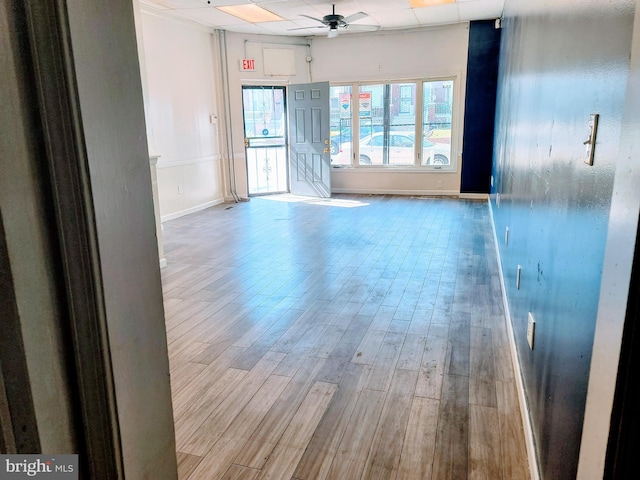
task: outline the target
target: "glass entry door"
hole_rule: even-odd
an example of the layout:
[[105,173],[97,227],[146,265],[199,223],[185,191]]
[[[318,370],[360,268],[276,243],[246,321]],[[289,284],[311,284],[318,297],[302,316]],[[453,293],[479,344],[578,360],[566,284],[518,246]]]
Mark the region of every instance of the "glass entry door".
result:
[[285,99],[285,87],[273,86],[243,86],[243,104],[244,126],[249,195],[258,195],[288,192],[287,154],[287,123]]

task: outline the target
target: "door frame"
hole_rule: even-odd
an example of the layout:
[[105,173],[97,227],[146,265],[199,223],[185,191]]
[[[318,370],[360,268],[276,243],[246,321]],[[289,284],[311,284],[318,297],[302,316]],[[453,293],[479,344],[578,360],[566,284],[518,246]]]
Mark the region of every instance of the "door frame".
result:
[[[245,159],[247,175],[247,194],[249,197],[254,196],[260,196],[287,193],[290,193],[289,144],[289,137],[288,133],[289,129],[288,121],[287,98],[288,91],[287,87],[283,85],[264,84],[258,85],[242,85],[242,92],[241,96],[242,102],[243,136],[245,147]],[[280,190],[271,192],[255,193],[250,193],[249,168],[249,159],[248,150],[251,148],[272,148],[270,147],[251,147],[248,143],[248,139],[246,129],[246,114],[244,106],[244,90],[259,90],[262,89],[275,89],[282,90],[283,96],[284,145],[278,145],[284,149],[285,155],[284,164],[286,181],[285,190]]]
[[637,367],[640,361],[640,238],[637,237],[631,275],[626,315],[623,330],[619,364],[612,411],[604,474],[604,479],[632,478],[637,474],[640,461],[636,455],[640,446],[640,383],[640,373]]
[[78,410],[76,431],[80,466],[86,478],[123,478],[124,471],[106,320],[97,235],[89,181],[90,174],[87,160],[74,66],[69,19],[65,2],[53,0],[28,0],[19,15],[24,15],[29,47],[25,55],[25,62],[33,72],[30,88],[33,92],[41,127],[41,150],[46,153],[41,159],[46,169],[46,184],[43,189],[52,201],[55,227],[50,241],[57,246],[59,285],[57,296],[66,314],[66,323],[60,326],[70,334],[68,345],[70,372],[75,387],[70,395]]

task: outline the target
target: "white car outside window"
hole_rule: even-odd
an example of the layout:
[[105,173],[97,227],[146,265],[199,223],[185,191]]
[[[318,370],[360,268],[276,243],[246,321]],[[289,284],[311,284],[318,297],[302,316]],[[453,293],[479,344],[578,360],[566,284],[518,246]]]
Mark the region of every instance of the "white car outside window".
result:
[[[414,166],[414,137],[411,135],[393,132],[388,132],[388,164],[399,166]],[[384,139],[384,132],[379,132],[362,138],[360,142],[359,155],[360,165],[383,165]],[[425,139],[423,142],[423,154],[426,159],[425,165],[449,165],[450,144],[440,143],[433,143]],[[335,158],[338,161],[343,153],[339,153]],[[349,155],[348,151],[343,154]]]

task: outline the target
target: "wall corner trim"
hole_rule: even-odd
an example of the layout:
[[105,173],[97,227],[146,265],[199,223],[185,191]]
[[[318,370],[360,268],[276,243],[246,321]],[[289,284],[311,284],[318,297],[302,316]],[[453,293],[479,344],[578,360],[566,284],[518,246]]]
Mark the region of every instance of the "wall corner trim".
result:
[[489,198],[488,203],[494,243],[498,265],[499,275],[503,301],[507,331],[517,390],[526,446],[531,480],[540,480],[540,474],[537,459],[533,434],[528,405],[526,398],[519,359],[516,347],[509,306],[507,297],[502,265],[492,206]]

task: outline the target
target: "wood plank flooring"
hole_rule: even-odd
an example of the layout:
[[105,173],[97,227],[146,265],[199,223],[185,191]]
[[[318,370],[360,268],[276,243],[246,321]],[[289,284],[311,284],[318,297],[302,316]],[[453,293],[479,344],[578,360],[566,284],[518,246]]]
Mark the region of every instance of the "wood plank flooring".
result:
[[162,270],[180,480],[273,479],[299,480],[529,479],[525,445],[505,324],[495,253],[486,203],[451,199],[340,195],[325,201],[284,196],[254,198],[246,203],[220,205],[164,224],[165,253],[169,265]]

